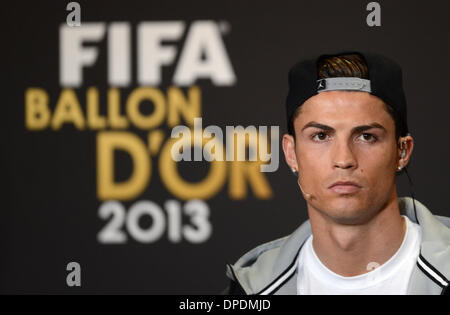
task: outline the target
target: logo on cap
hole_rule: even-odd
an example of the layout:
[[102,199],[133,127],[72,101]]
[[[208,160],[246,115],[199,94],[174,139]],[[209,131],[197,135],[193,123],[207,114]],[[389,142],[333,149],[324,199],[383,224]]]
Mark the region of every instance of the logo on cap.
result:
[[322,90],[326,88],[326,81],[322,79],[320,80],[318,80],[318,84],[319,82],[317,89],[318,90]]

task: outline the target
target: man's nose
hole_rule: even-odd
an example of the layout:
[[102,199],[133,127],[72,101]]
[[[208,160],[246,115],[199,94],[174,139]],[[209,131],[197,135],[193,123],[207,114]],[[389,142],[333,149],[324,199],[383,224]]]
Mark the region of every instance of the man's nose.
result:
[[333,167],[336,167],[344,169],[355,168],[357,165],[357,161],[351,145],[346,141],[336,141],[334,147],[334,151],[332,154],[333,163]]

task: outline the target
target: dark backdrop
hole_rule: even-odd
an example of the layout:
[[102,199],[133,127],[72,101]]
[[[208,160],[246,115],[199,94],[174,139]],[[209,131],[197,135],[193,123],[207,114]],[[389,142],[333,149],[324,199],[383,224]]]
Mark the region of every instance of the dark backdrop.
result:
[[[413,159],[409,169],[416,198],[436,214],[450,215],[446,198],[450,169],[446,162],[449,152],[448,139],[450,47],[448,39],[449,1],[377,1],[381,6],[381,26],[369,27],[366,23],[368,1],[127,1],[80,1],[82,25],[90,22],[105,23],[106,32],[101,40],[84,44],[97,50],[98,56],[94,65],[83,68],[83,83],[77,87],[63,86],[60,79],[60,29],[66,21],[68,1],[25,2],[17,1],[3,3],[1,11],[2,96],[1,117],[2,149],[2,199],[0,223],[0,293],[133,293],[168,294],[177,293],[214,294],[226,287],[225,262],[232,263],[246,251],[263,242],[289,234],[307,217],[305,203],[280,151],[280,167],[275,173],[262,173],[270,193],[259,196],[247,181],[238,200],[230,194],[230,179],[228,175],[215,191],[203,200],[210,213],[203,224],[212,228],[197,243],[186,238],[183,226],[197,229],[192,215],[181,211],[191,198],[179,198],[163,184],[159,169],[159,150],[151,156],[151,177],[143,190],[129,200],[115,199],[119,204],[114,217],[119,222],[115,234],[127,238],[121,242],[103,243],[98,236],[112,220],[111,213],[101,216],[100,209],[107,201],[98,196],[98,134],[115,131],[109,128],[78,130],[73,123],[65,123],[57,130],[47,127],[41,130],[32,130],[26,126],[26,96],[29,88],[43,89],[48,96],[48,109],[53,114],[63,90],[72,89],[86,120],[86,93],[92,85],[98,89],[100,114],[106,115],[107,94],[111,86],[107,81],[108,27],[114,22],[127,22],[130,28],[131,80],[127,86],[118,88],[123,106],[128,96],[140,86],[137,77],[137,31],[139,23],[153,21],[182,21],[185,27],[179,40],[162,43],[175,48],[175,60],[162,68],[162,81],[153,87],[166,96],[169,87],[175,85],[172,79],[190,27],[197,21],[210,20],[217,26],[236,80],[233,84],[219,85],[206,78],[180,88],[184,95],[194,85],[200,89],[202,126],[280,126],[280,136],[286,130],[284,104],[287,88],[287,70],[300,58],[314,54],[350,49],[372,50],[389,56],[402,64],[408,105],[409,128],[415,140]],[[172,228],[164,226],[160,236],[146,243],[131,234],[125,222],[132,207],[139,201],[154,203],[151,212],[168,224],[167,200],[178,206],[170,216]],[[211,169],[207,162],[182,162],[179,168],[182,178],[191,183],[201,182]],[[171,129],[165,118],[158,126],[148,129],[131,126],[120,130],[130,137],[135,136],[146,146],[149,132],[159,130],[165,144]],[[134,168],[129,155],[120,151],[115,154],[115,180],[125,182]],[[81,287],[68,287],[66,282],[68,262],[78,262],[81,267]],[[145,214],[134,221],[143,232],[151,230],[155,220]],[[398,180],[399,196],[409,195],[408,179],[403,174]],[[152,114],[152,104],[141,104],[143,115]],[[173,241],[176,233],[181,233],[181,239]],[[181,214],[181,229],[176,219]]]

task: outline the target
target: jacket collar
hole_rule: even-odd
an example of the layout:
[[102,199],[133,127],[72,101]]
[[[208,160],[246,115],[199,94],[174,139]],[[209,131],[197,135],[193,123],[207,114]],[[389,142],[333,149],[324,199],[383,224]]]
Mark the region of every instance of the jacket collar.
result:
[[227,273],[230,278],[237,280],[244,291],[248,294],[266,295],[273,294],[296,274],[297,270],[297,257],[304,242],[311,234],[311,227],[308,219],[290,235],[280,239],[258,246],[241,257],[234,265],[227,265]]
[[412,294],[425,294],[434,293],[438,294],[446,291],[449,285],[450,271],[450,228],[449,230],[450,219],[433,215],[421,202],[408,197],[404,198],[399,198],[399,206],[401,213],[406,215],[412,221],[419,224],[421,228],[422,239],[420,252],[415,269],[412,274],[408,292]]

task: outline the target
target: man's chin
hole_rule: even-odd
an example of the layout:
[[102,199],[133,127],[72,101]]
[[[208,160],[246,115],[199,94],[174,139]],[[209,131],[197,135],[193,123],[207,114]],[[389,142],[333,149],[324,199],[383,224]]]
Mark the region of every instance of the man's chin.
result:
[[326,207],[324,212],[334,221],[341,224],[351,225],[363,223],[364,219],[367,215],[368,208],[366,204],[357,198],[346,198],[348,199],[339,198],[339,200],[335,200]]

